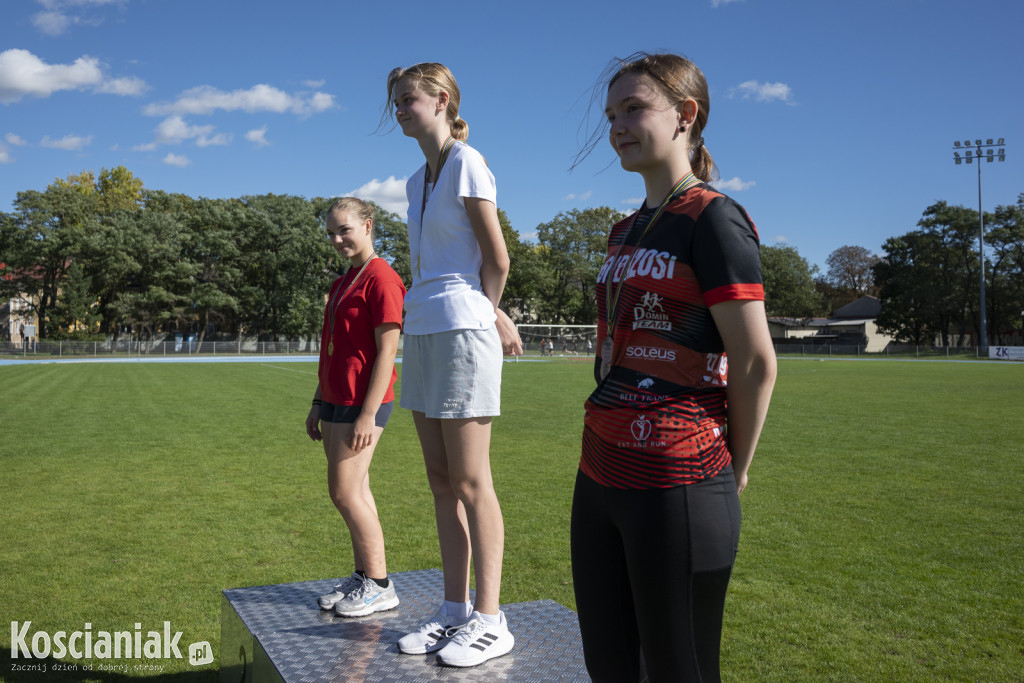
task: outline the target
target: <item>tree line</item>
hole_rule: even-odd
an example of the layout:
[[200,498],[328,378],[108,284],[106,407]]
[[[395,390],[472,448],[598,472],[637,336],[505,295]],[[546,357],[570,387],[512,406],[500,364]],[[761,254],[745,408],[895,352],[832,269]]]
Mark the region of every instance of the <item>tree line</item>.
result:
[[[11,213],[0,212],[0,300],[20,299],[39,319],[39,339],[115,337],[129,333],[144,338],[170,333],[234,337],[238,335],[276,341],[318,336],[326,293],[333,279],[349,265],[329,246],[322,220],[334,199],[271,194],[227,199],[198,198],[149,189],[127,169],[121,166],[95,174],[89,171],[54,180],[45,190],[18,192]],[[513,264],[502,302],[519,322],[593,323],[596,318],[593,289],[604,250],[604,230],[623,215],[605,207],[563,214],[538,228],[538,244],[525,242],[499,209],[499,219]],[[411,285],[407,227],[397,215],[376,207],[375,249]]]
[[[879,255],[859,246],[843,246],[829,254],[827,272],[822,274],[790,246],[762,246],[762,256],[768,316],[800,318],[826,316],[838,307],[865,295],[877,296],[883,304],[877,322],[880,330],[898,341],[920,345],[979,345],[980,301],[979,214],[974,210],[940,201],[926,208],[915,230],[885,240]],[[1024,328],[1024,193],[1014,205],[998,206],[994,212],[984,212],[986,307],[989,337],[983,344],[1000,344],[1019,338]]]
[[[125,167],[58,178],[43,191],[19,191],[11,213],[0,212],[0,298],[22,298],[39,319],[38,337],[43,339],[113,337],[129,333],[146,339],[166,332],[232,338],[238,335],[269,341],[316,337],[320,330],[325,295],[333,279],[348,266],[327,241],[322,221],[333,199],[270,194],[229,199],[196,198],[149,189]],[[878,296],[884,301],[879,326],[902,341],[925,343],[939,335],[962,337],[977,328],[978,298],[977,212],[940,202],[927,209],[916,230],[886,241],[880,256],[861,246],[843,246],[829,254],[823,274],[790,246],[761,246],[767,312],[770,317],[808,318],[821,316],[864,295]],[[593,324],[597,317],[594,290],[597,274],[605,259],[607,229],[626,215],[607,207],[567,211],[536,227],[536,242],[524,241],[499,208],[499,218],[512,263],[502,305],[518,323]],[[984,214],[989,250],[985,258],[990,328],[997,337],[1020,329],[1024,305],[1024,193],[1017,204]],[[409,286],[411,279],[406,226],[400,217],[377,206],[375,247]]]

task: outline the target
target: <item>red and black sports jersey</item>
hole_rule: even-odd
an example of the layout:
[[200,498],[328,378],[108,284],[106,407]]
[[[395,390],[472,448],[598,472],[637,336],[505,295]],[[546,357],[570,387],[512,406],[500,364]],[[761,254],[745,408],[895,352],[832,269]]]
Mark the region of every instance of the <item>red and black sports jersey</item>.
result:
[[586,401],[581,470],[597,482],[610,487],[636,489],[664,488],[688,484],[715,476],[731,462],[725,438],[727,358],[709,307],[728,300],[763,300],[758,233],[742,206],[704,183],[690,188],[669,204],[655,224],[644,234],[654,210],[644,210],[614,225],[608,239],[608,257],[598,276],[596,292],[599,314],[597,347],[599,356],[607,333],[607,298],[618,299],[611,370]]

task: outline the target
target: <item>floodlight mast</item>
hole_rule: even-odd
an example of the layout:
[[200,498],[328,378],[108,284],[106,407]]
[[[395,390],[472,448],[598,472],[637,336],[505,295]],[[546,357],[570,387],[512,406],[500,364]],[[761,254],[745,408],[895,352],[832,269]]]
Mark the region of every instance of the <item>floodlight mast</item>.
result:
[[[993,139],[989,138],[984,142],[980,139],[976,139],[973,144],[968,140],[958,141],[954,141],[953,153],[954,161],[959,166],[964,159],[968,165],[976,158],[978,169],[979,232],[979,290],[980,294],[979,337],[979,348],[987,353],[988,342],[987,328],[985,278],[984,243],[984,225],[983,218],[981,169],[983,157],[990,163],[997,159],[1001,162],[1005,162],[1005,138],[998,138],[998,142],[993,143]],[[960,157],[960,151],[965,151],[965,157]],[[972,146],[974,150],[973,155],[971,150]],[[999,148],[997,153],[995,148]]]

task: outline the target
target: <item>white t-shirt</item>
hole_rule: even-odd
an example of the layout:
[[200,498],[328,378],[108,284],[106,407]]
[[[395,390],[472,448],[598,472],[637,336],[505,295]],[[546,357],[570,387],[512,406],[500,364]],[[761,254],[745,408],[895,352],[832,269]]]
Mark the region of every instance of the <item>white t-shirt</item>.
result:
[[489,329],[497,319],[492,304],[483,293],[480,278],[482,259],[480,247],[465,210],[465,197],[485,199],[496,204],[496,182],[480,153],[463,142],[455,142],[435,186],[427,188],[427,200],[421,229],[420,213],[423,197],[425,164],[407,181],[409,243],[413,282],[405,298],[405,314],[404,333],[409,334],[430,334],[460,329]]

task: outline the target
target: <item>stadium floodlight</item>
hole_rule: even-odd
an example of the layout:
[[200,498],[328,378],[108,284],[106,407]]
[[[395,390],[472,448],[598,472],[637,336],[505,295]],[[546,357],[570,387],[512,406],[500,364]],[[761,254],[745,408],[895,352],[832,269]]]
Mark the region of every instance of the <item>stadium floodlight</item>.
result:
[[[986,303],[984,245],[984,223],[982,197],[981,162],[983,156],[990,163],[997,159],[1001,162],[1005,161],[1005,138],[999,138],[997,143],[993,144],[993,139],[988,138],[984,145],[981,139],[976,139],[974,144],[975,150],[965,149],[966,163],[970,165],[975,157],[978,161],[978,191],[979,213],[979,286],[980,303],[979,320],[979,346],[981,350],[988,351]],[[970,140],[963,140],[963,147],[958,139],[954,144],[954,150],[958,150],[972,147]],[[954,151],[954,163],[960,166],[962,159],[958,151]],[[997,152],[992,148],[997,146],[1001,147]]]

